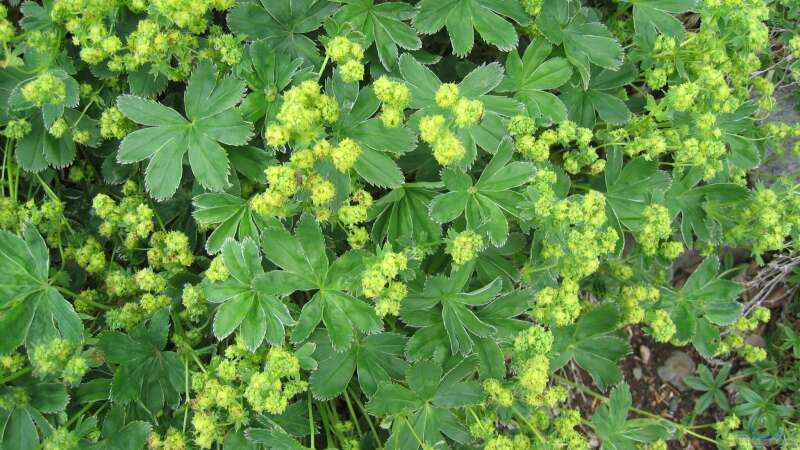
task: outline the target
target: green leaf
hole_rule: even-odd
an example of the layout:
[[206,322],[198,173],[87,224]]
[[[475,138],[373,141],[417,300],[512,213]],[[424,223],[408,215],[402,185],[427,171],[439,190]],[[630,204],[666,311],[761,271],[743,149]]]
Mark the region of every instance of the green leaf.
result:
[[604,24],[597,21],[594,15],[589,14],[588,10],[584,8],[570,16],[560,17],[550,8],[544,8],[538,19],[539,25],[546,38],[555,44],[563,46],[566,57],[577,70],[582,80],[584,89],[588,88],[590,77],[590,65],[593,64],[605,69],[616,70],[623,64],[623,50],[621,45]]
[[581,126],[588,128],[594,128],[597,117],[609,124],[620,125],[627,123],[631,117],[631,113],[624,101],[617,94],[619,90],[633,81],[637,75],[635,67],[630,64],[626,64],[616,70],[605,69],[592,71],[592,75],[587,89],[579,84],[575,85],[569,84],[563,87],[561,98],[567,107],[569,118]]
[[[358,92],[355,101],[347,100],[341,101],[343,112],[334,128],[344,137],[349,137],[362,146],[362,153],[356,162],[355,169],[362,178],[369,183],[376,186],[393,188],[402,185],[404,181],[403,173],[392,158],[386,154],[402,154],[415,149],[416,139],[413,132],[404,126],[390,128],[385,126],[381,120],[373,117],[378,110],[380,103],[371,88],[364,88]],[[335,85],[329,85],[329,90],[335,89]],[[338,83],[338,77],[330,83]]]
[[424,186],[411,186],[407,185],[394,190],[375,201],[369,214],[375,221],[372,228],[372,237],[375,242],[381,242],[387,240],[394,242],[405,239],[420,243],[431,242],[441,237],[441,227],[432,220],[429,214],[429,204],[436,192]]
[[371,413],[377,416],[388,416],[397,415],[407,411],[416,409],[419,405],[420,401],[412,391],[402,386],[395,384],[388,383],[380,386],[374,396],[372,397],[367,405],[367,410]]
[[[293,342],[301,342],[309,338],[320,323],[325,325],[333,347],[338,353],[349,349],[355,336],[354,329],[367,334],[374,334],[381,330],[382,322],[370,306],[345,291],[353,281],[363,270],[363,255],[358,252],[348,252],[329,265],[325,250],[324,237],[318,225],[311,216],[304,216],[297,224],[294,237],[279,225],[266,228],[262,238],[262,247],[268,259],[283,269],[280,273],[292,277],[292,286],[302,290],[319,289],[309,301],[303,305],[292,336]],[[271,281],[259,286],[267,286],[277,284]]]
[[76,153],[76,147],[70,133],[65,133],[61,138],[56,138],[48,132],[40,117],[36,116],[31,119],[31,131],[16,143],[15,152],[17,162],[26,172],[40,172],[49,167],[60,169],[66,167],[74,160]]
[[83,338],[83,324],[72,306],[50,282],[48,277],[49,259],[49,252],[44,240],[32,224],[24,224],[22,238],[0,229],[0,305],[5,311],[0,317],[0,326],[4,331],[4,339],[0,340],[0,354],[9,354],[22,344],[29,348],[37,343],[61,337],[78,344]]
[[601,449],[610,450],[635,449],[639,447],[638,443],[645,443],[668,438],[670,433],[663,422],[655,420],[644,419],[626,420],[633,402],[628,384],[621,383],[612,390],[607,404],[600,406],[592,418],[592,424],[602,444]]
[[516,47],[518,38],[514,25],[505,18],[507,18],[523,26],[528,24],[530,20],[525,11],[517,0],[421,0],[419,7],[419,13],[415,18],[414,23],[418,31],[423,34],[433,34],[445,26],[449,35],[454,55],[464,58],[472,50],[474,43],[474,28],[485,42],[503,51],[508,51]]
[[404,425],[400,427],[393,427],[394,432],[387,440],[387,448],[391,442],[393,448],[416,450],[422,443],[432,446],[444,441],[442,434],[462,444],[468,442],[470,437],[464,426],[450,409],[480,403],[483,399],[482,389],[477,383],[461,381],[474,372],[474,365],[462,363],[458,364],[442,377],[442,370],[434,361],[421,361],[407,371],[406,381],[410,389],[397,384],[382,384],[366,407],[370,413],[380,416],[404,416],[397,425]]
[[[63,116],[66,108],[74,108],[78,106],[80,98],[80,90],[78,82],[65,71],[61,69],[45,71],[57,78],[64,84],[64,99],[59,103],[46,103],[40,107],[41,113],[40,117],[45,129],[49,129],[53,125],[55,121]],[[33,81],[37,77],[32,77],[18,83],[16,87],[10,92],[8,100],[8,109],[15,112],[29,110],[37,107],[26,100],[22,94],[22,90],[24,86]]]
[[416,16],[417,12],[411,5],[399,2],[390,2],[375,4],[374,0],[343,0],[344,4],[333,18],[341,23],[348,23],[363,34],[363,42],[366,48],[374,43],[381,63],[387,70],[392,71],[397,66],[398,54],[398,47],[408,50],[420,50],[422,43],[414,28],[405,23]]
[[295,228],[294,237],[279,224],[266,227],[262,235],[261,243],[264,254],[270,261],[284,270],[306,281],[311,286],[321,287],[325,279],[329,266],[325,245],[324,237],[320,228],[312,216],[304,215]]
[[503,246],[508,236],[508,224],[507,215],[516,216],[516,206],[523,200],[523,196],[512,190],[524,184],[534,175],[534,164],[526,162],[511,162],[514,150],[510,139],[504,137],[494,156],[487,165],[476,183],[472,185],[471,179],[467,174],[459,184],[448,183],[446,177],[455,177],[458,172],[454,170],[444,170],[443,179],[448,187],[452,187],[451,192],[438,195],[430,203],[430,217],[441,223],[453,221],[465,213],[467,228],[483,233],[487,233],[494,246]]
[[148,324],[142,323],[129,334],[109,331],[102,332],[99,337],[98,347],[104,354],[107,362],[118,366],[114,372],[111,394],[111,399],[120,403],[141,402],[151,411],[160,411],[164,403],[174,408],[180,401],[180,393],[184,391],[184,365],[179,355],[171,351],[164,351],[169,330],[169,315],[166,310],[161,310],[150,319]]
[[215,313],[213,324],[214,335],[220,340],[225,338],[238,328],[247,348],[254,352],[261,344],[265,338],[271,345],[282,345],[285,341],[285,327],[295,323],[289,311],[280,298],[296,291],[310,288],[306,281],[287,272],[275,271],[265,273],[261,264],[261,255],[257,244],[251,238],[246,238],[240,243],[230,239],[222,247],[223,261],[231,276],[228,280],[206,284],[204,290],[209,301],[220,304]]
[[251,210],[247,201],[239,197],[225,193],[205,193],[192,198],[194,208],[193,217],[198,224],[209,225],[218,225],[206,240],[206,249],[208,253],[213,254],[219,252],[227,240],[237,238],[241,241],[247,238],[259,242],[261,231],[265,225],[264,221],[259,214],[255,213]]
[[697,6],[697,0],[630,0],[633,5],[633,18],[636,34],[644,37],[649,42],[654,43],[658,32],[671,37],[676,38],[679,42],[683,40],[685,33],[684,27],[681,21],[674,17],[673,14],[683,13],[694,10]]
[[550,370],[552,372],[561,368],[573,359],[578,365],[589,373],[597,386],[602,390],[609,386],[618,382],[622,379],[622,373],[616,364],[631,350],[628,341],[618,336],[616,332],[620,322],[620,314],[618,309],[614,304],[607,303],[594,307],[582,315],[576,324],[564,327],[558,327],[553,330],[554,340]]
[[[719,259],[715,256],[709,256],[699,265],[680,290],[674,290],[666,287],[662,288],[660,299],[656,306],[669,311],[671,317],[677,328],[675,339],[687,341],[696,336],[698,332],[698,323],[704,319],[709,322],[702,325],[701,334],[708,337],[709,333],[719,334],[715,326],[723,326],[733,324],[742,315],[743,305],[737,301],[744,288],[739,283],[719,277]],[[705,353],[709,346],[708,340],[697,341],[706,345],[696,346]]]
[[408,324],[415,327],[422,328],[443,323],[445,329],[450,342],[450,349],[454,355],[458,353],[466,355],[472,351],[475,339],[492,336],[496,331],[495,327],[481,320],[470,307],[481,306],[490,303],[499,293],[503,284],[499,278],[479,289],[468,293],[461,292],[462,287],[457,278],[445,278],[441,276],[437,276],[428,279],[422,292],[411,293],[403,302],[401,312],[401,318]]
[[552,46],[543,38],[537,38],[532,41],[525,51],[522,57],[515,51],[510,52],[506,61],[506,69],[507,77],[498,88],[498,92],[512,92],[515,98],[525,104],[529,114],[535,117],[541,117],[547,121],[558,122],[566,119],[566,108],[561,100],[553,94],[546,91],[561,87],[569,80],[572,74],[572,67],[566,59],[559,57],[547,59],[552,50]]
[[250,44],[247,49],[250,64],[246,66],[244,77],[249,85],[250,91],[242,102],[241,111],[246,120],[256,123],[262,119],[266,123],[275,120],[283,98],[278,94],[288,87],[294,79],[299,77],[305,73],[301,68],[304,61],[300,58],[293,58],[285,54],[276,52],[267,40],[259,40]]
[[666,191],[670,186],[671,180],[668,174],[659,170],[657,161],[648,161],[642,158],[633,159],[623,166],[621,152],[614,150],[615,155],[609,159],[609,164],[614,166],[605,172],[607,207],[609,216],[615,218],[624,227],[630,230],[638,230],[642,225],[644,209],[653,202],[661,199]]
[[744,187],[731,183],[718,183],[699,185],[702,179],[702,168],[693,168],[686,172],[683,177],[675,180],[665,195],[665,203],[674,217],[680,215],[682,238],[689,248],[693,245],[695,234],[701,241],[712,242],[716,240],[715,231],[721,227],[719,221],[708,214],[707,211],[720,209],[735,206],[749,197],[749,191]]
[[319,333],[315,340],[318,344],[314,356],[319,362],[318,368],[310,376],[310,387],[316,398],[327,400],[340,395],[348,385],[354,373],[358,373],[358,381],[363,392],[370,396],[376,393],[379,385],[404,378],[407,365],[403,358],[403,351],[407,339],[399,334],[385,333],[359,337],[347,351],[338,354],[331,346],[325,333]]
[[219,144],[234,145],[245,145],[252,135],[252,124],[243,120],[239,111],[233,108],[241,101],[244,90],[244,83],[229,76],[216,81],[216,68],[212,63],[204,62],[195,67],[183,97],[188,120],[172,109],[150,100],[130,95],[119,96],[117,106],[125,116],[137,123],[151,127],[132,132],[120,143],[118,161],[127,164],[149,159],[145,180],[148,191],[158,200],[172,197],[180,184],[182,176],[182,163],[186,153],[193,173],[199,183],[209,190],[219,191],[228,187],[229,164],[226,150]]
[[237,3],[228,14],[227,21],[230,28],[234,33],[245,36],[252,41],[262,39],[278,53],[287,55],[293,58],[301,58],[313,65],[319,65],[321,59],[314,41],[304,35],[314,31],[321,27],[324,20],[336,12],[338,5],[327,0],[263,0],[259,1],[249,0]]

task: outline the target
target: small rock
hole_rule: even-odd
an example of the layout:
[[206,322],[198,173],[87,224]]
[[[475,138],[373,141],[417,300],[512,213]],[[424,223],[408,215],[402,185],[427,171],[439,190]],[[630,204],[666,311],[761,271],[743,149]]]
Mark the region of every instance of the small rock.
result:
[[766,343],[765,339],[761,336],[757,334],[749,334],[745,339],[745,343],[746,343],[753,346],[760,347],[766,347]]
[[643,376],[642,368],[636,367],[632,370],[633,377],[637,380],[641,380]]
[[649,348],[645,345],[641,345],[639,348],[640,357],[643,363],[646,364],[649,362],[651,356],[651,352]]
[[680,398],[678,397],[674,397],[670,399],[669,403],[669,407],[670,415],[675,415],[679,408],[680,404]]
[[664,381],[673,385],[681,391],[685,391],[688,387],[683,383],[683,379],[694,372],[695,368],[695,363],[687,353],[680,351],[675,351],[670,356],[657,370],[658,376]]

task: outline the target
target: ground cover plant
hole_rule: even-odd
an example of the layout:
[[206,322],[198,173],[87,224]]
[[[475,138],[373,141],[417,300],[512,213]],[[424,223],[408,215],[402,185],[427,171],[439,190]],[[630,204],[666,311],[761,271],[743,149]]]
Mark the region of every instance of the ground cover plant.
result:
[[360,449],[704,449],[800,448],[800,340],[796,301],[800,190],[795,171],[800,124],[773,116],[791,117],[800,78],[800,3],[796,0],[8,0],[0,6],[0,395],[0,450]]

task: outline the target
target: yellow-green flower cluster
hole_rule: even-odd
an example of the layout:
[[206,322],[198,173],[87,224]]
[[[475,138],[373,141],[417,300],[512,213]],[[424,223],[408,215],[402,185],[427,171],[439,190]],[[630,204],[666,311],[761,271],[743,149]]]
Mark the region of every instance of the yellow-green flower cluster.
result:
[[253,410],[257,412],[267,412],[271,414],[281,414],[288,405],[288,401],[297,394],[304,392],[307,388],[307,383],[299,380],[299,360],[290,352],[278,347],[274,347],[269,350],[264,370],[252,375],[244,392],[244,396]]
[[177,231],[157,231],[151,236],[150,247],[147,252],[148,262],[152,268],[184,268],[190,266],[194,260],[194,256],[189,244],[189,239],[183,232]]
[[386,251],[372,264],[366,269],[361,278],[361,287],[365,296],[375,300],[375,310],[381,316],[399,314],[401,302],[407,295],[407,286],[396,279],[402,271],[406,270],[408,263],[408,259],[405,253]]
[[[251,384],[269,389],[281,390],[281,385],[296,382],[278,379],[276,383],[263,383],[263,376],[258,374],[268,373],[267,378],[278,373],[294,373],[297,367],[297,359],[291,354],[278,348],[261,347],[254,352],[248,351],[241,337],[237,335],[235,343],[225,347],[224,355],[213,355],[205,372],[193,373],[191,377],[193,441],[199,447],[205,449],[221,443],[229,430],[236,429],[252,421],[252,414],[247,407],[250,403],[246,393]],[[250,395],[255,400],[261,400],[261,394],[268,394],[266,390],[257,392],[253,390]],[[262,370],[266,362],[267,369]]]
[[23,355],[18,353],[11,353],[13,354],[1,355],[0,358],[0,374],[4,377],[8,375],[13,374],[23,369],[25,362]]
[[729,448],[729,449],[737,447],[743,450],[747,450],[752,449],[752,442],[747,438],[738,434],[736,431],[741,425],[741,421],[734,413],[716,422],[713,427],[716,432],[718,440],[724,448]]
[[364,48],[359,44],[350,40],[343,36],[337,36],[328,41],[326,45],[326,56],[339,65],[340,75],[343,81],[350,83],[362,80],[365,72],[363,63],[361,62],[364,56]]
[[444,116],[440,115],[424,116],[420,122],[419,126],[421,139],[432,146],[434,157],[439,164],[446,166],[459,161],[463,158],[466,152],[464,145],[446,125],[446,120]]
[[746,361],[751,364],[765,360],[767,356],[767,352],[764,348],[748,343],[740,333],[750,332],[755,331],[760,324],[768,322],[770,318],[770,311],[766,308],[762,307],[754,308],[749,316],[741,316],[732,327],[732,333],[725,336],[717,349],[717,355],[722,356],[734,351]]
[[530,183],[534,189],[533,191],[534,209],[534,214],[543,218],[550,217],[557,201],[554,187],[558,179],[556,172],[550,169],[538,169]]
[[26,220],[37,227],[40,232],[44,233],[47,243],[52,246],[58,246],[61,241],[61,234],[67,227],[67,220],[64,214],[64,206],[60,199],[47,198],[38,208],[33,200],[28,200],[24,205],[23,210],[18,213],[18,216],[22,222]]
[[270,124],[266,130],[266,137],[269,144],[274,147],[279,147],[291,142],[295,142],[299,148],[311,147],[320,138],[324,131],[324,126],[333,124],[339,117],[339,107],[334,97],[321,93],[321,86],[316,81],[308,80],[286,91],[283,96],[283,103],[276,117],[278,122]]
[[233,66],[239,63],[242,57],[242,44],[239,38],[233,34],[223,33],[216,33],[209,38],[209,42],[217,54],[219,60],[229,66]]
[[450,110],[454,117],[455,124],[460,128],[467,128],[476,124],[481,120],[484,110],[484,106],[482,101],[475,99],[469,99],[460,96],[458,85],[451,83],[445,83],[440,86],[435,94],[435,101],[440,108]]
[[657,342],[665,343],[670,341],[678,330],[668,311],[661,309],[656,309],[648,313],[646,319],[650,327],[650,333]]
[[162,293],[156,293],[144,292],[138,297],[138,301],[131,301],[124,304],[120,308],[112,309],[106,312],[106,321],[109,328],[131,330],[161,309],[170,307],[171,301],[169,297]]
[[531,325],[528,329],[518,334],[514,340],[513,353],[514,368],[522,394],[523,399],[532,406],[542,405],[549,378],[548,374],[550,362],[548,355],[552,347],[553,337],[550,331],[539,325]]
[[587,438],[574,428],[582,424],[583,419],[580,412],[575,409],[560,410],[559,416],[553,420],[554,433],[553,437],[557,448],[561,448],[581,450],[590,448]]
[[209,266],[205,272],[205,276],[212,282],[223,281],[227,280],[230,275],[224,263],[224,261],[221,255],[217,255],[217,256],[213,258]]
[[70,252],[78,265],[88,272],[94,274],[104,271],[106,267],[106,261],[104,249],[100,243],[93,237],[89,237],[82,246],[77,248]]
[[646,207],[643,212],[643,216],[644,222],[641,229],[638,233],[638,241],[645,255],[650,256],[655,255],[662,241],[669,238],[672,232],[671,224],[671,220],[668,209],[662,205],[654,203]]
[[200,33],[206,30],[208,26],[206,15],[213,10],[220,11],[225,11],[233,6],[235,0],[149,0],[157,11],[181,28],[186,28],[193,33]]
[[186,283],[182,291],[181,302],[184,308],[183,314],[190,320],[197,321],[208,312],[208,308],[206,302],[205,292],[202,287],[193,285]]
[[12,231],[16,231],[20,224],[20,207],[14,199],[4,196],[0,196],[0,229]]
[[533,448],[529,439],[524,434],[517,434],[512,437],[501,435],[495,436],[487,440],[484,450],[527,450]]
[[382,103],[382,109],[380,118],[384,125],[391,128],[396,127],[402,124],[405,118],[404,111],[408,105],[410,100],[410,91],[406,84],[402,81],[393,81],[386,76],[382,76],[373,82],[373,90],[376,96]]
[[573,145],[577,146],[577,150],[568,150],[564,155],[563,166],[565,171],[571,174],[578,174],[583,168],[588,167],[590,175],[599,175],[605,168],[605,160],[599,158],[596,150],[591,144],[592,139],[594,138],[592,130],[584,127],[579,127],[573,122],[567,120],[559,123],[556,132],[556,142],[566,149]]
[[755,190],[746,208],[740,212],[740,222],[730,230],[729,236],[734,242],[750,244],[751,252],[758,256],[770,251],[783,249],[786,244],[786,238],[798,224],[800,217],[797,206],[799,202],[796,195],[782,198],[775,190],[761,187]]
[[348,200],[340,207],[337,215],[338,219],[348,232],[348,243],[353,248],[361,248],[366,244],[369,239],[369,234],[365,227],[358,225],[367,221],[368,216],[368,212],[373,203],[373,199],[370,193],[363,189],[359,189],[352,193]]
[[482,101],[477,99],[469,99],[460,96],[458,86],[452,83],[445,83],[440,86],[435,95],[435,99],[438,106],[444,109],[448,109],[453,113],[456,125],[460,128],[468,128],[478,123],[483,116],[484,110],[484,105]]
[[285,214],[285,209],[290,198],[298,192],[300,187],[295,170],[290,165],[277,165],[268,167],[265,171],[268,187],[264,192],[254,195],[250,200],[250,207],[255,211],[264,215],[270,215],[281,216]]
[[534,119],[526,115],[515,115],[509,119],[507,126],[507,130],[512,137],[517,138],[527,135],[533,134],[536,130],[536,125]]
[[117,107],[113,106],[102,112],[100,120],[100,128],[101,136],[106,139],[111,138],[121,139],[135,129],[135,124],[124,116],[120,110]]
[[449,109],[454,107],[459,99],[459,90],[457,85],[453,83],[443,83],[437,90],[435,96],[435,100],[438,106],[445,109]]
[[645,309],[642,303],[650,302],[654,302],[658,300],[660,296],[659,290],[657,288],[645,286],[624,286],[621,293],[620,302],[621,309],[623,316],[623,323],[627,325],[633,325],[642,322],[645,318]]
[[356,162],[361,154],[362,150],[359,144],[349,138],[345,138],[335,147],[331,151],[331,156],[334,166],[341,172],[346,172],[350,170]]
[[[191,72],[193,65],[193,54],[199,46],[199,39],[195,36],[177,28],[171,28],[160,24],[153,20],[146,19],[138,21],[137,28],[127,38],[127,46],[128,52],[124,56],[114,57],[109,61],[109,68],[114,71],[134,71],[149,63],[156,67],[170,79],[174,81],[186,79]],[[174,62],[174,66],[169,64]]]
[[449,242],[448,251],[452,256],[454,264],[458,265],[462,265],[474,259],[478,253],[484,246],[484,241],[481,235],[472,230],[466,230],[459,233]]
[[10,139],[21,139],[31,131],[32,127],[30,123],[27,119],[23,118],[13,119],[9,120],[3,132],[6,137]]
[[743,332],[748,331],[753,331],[757,328],[759,324],[768,322],[771,315],[770,310],[762,306],[753,309],[749,316],[742,316],[735,322],[733,326],[735,330]]
[[567,234],[567,243],[564,254],[560,262],[559,269],[563,277],[578,280],[591,274],[599,268],[600,258],[613,252],[616,247],[619,237],[614,229],[607,225],[606,206],[606,197],[598,191],[591,190],[582,196],[575,197],[558,202],[554,210],[554,218],[559,221],[572,226]]
[[43,443],[42,448],[44,450],[70,450],[79,448],[79,444],[80,438],[76,432],[71,431],[66,428],[59,428],[51,433]]
[[124,195],[119,204],[106,194],[99,194],[94,197],[92,205],[96,215],[103,221],[99,227],[99,232],[101,236],[109,238],[116,236],[121,237],[126,248],[132,249],[141,241],[147,239],[154,230],[154,213],[144,198],[138,192],[138,186],[130,180],[123,189]]
[[0,44],[6,43],[12,40],[16,36],[16,31],[14,26],[11,21],[7,19],[8,11],[4,5],[0,5]]
[[545,0],[522,0],[520,2],[527,13],[531,16],[535,18],[540,14],[544,1]]
[[21,94],[26,101],[38,107],[48,104],[56,105],[64,102],[66,98],[66,86],[63,80],[50,72],[43,72],[22,87]]
[[497,379],[490,378],[483,381],[483,389],[490,400],[503,407],[508,407],[512,406],[514,399],[513,391],[507,388]]
[[186,438],[181,431],[171,426],[166,432],[163,437],[155,431],[150,434],[147,439],[148,450],[186,450],[187,446]]
[[573,323],[578,317],[581,311],[581,307],[578,295],[579,288],[578,284],[574,281],[566,279],[562,282],[560,286],[556,287],[546,287],[540,290],[536,296],[536,302],[533,311],[534,317],[543,322],[561,326]]
[[132,277],[128,275],[125,271],[117,269],[106,271],[104,282],[105,281],[106,294],[110,297],[122,297],[131,293],[136,289],[136,287]]
[[34,375],[40,378],[57,377],[61,378],[66,384],[75,384],[79,382],[88,370],[88,362],[83,354],[80,353],[80,348],[62,338],[56,338],[34,346],[30,356],[31,364],[33,368]]

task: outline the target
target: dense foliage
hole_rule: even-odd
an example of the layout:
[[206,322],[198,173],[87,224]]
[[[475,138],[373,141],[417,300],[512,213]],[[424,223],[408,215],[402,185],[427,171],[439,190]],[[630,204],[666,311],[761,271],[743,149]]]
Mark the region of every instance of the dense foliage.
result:
[[[791,93],[800,77],[800,1],[786,0],[29,0],[0,4],[0,124],[3,154],[0,176],[0,449],[404,449],[582,449],[751,448],[771,445],[799,449],[800,340],[794,306],[753,294],[747,277],[776,266],[785,280],[800,262],[790,257],[800,230],[800,186],[791,173],[775,176],[760,167],[799,152],[800,125],[768,121],[779,91]],[[704,362],[684,382],[695,399],[693,411],[644,411],[623,367],[634,340],[683,349]]]

